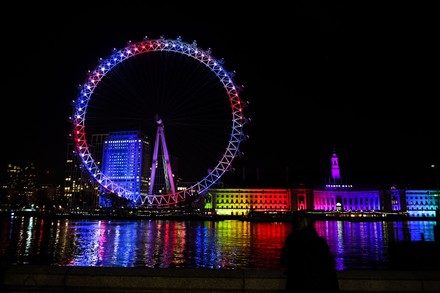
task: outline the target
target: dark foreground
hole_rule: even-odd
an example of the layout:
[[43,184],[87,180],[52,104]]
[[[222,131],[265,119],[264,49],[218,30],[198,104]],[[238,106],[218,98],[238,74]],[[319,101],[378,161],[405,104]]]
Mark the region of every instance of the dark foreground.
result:
[[[0,292],[6,293],[13,292],[129,292],[177,292],[181,293],[198,292],[265,292],[281,293],[284,286],[285,279],[282,270],[252,269],[220,270],[212,269],[156,269],[148,268],[90,267],[40,266],[2,266]],[[413,271],[409,270],[397,271],[339,271],[338,274],[341,292],[440,292],[440,271]]]

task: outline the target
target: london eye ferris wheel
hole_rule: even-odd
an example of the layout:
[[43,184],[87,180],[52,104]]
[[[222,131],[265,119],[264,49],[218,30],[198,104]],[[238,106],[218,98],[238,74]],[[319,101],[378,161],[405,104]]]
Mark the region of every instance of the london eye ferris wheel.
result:
[[[250,120],[244,116],[244,109],[248,103],[239,96],[241,88],[234,81],[235,74],[225,69],[223,60],[214,58],[210,49],[204,50],[198,47],[196,42],[190,43],[185,42],[179,37],[175,39],[160,38],[152,39],[145,37],[142,41],[134,43],[130,42],[123,49],[114,49],[112,54],[106,58],[99,60],[99,64],[89,72],[85,82],[79,86],[79,93],[73,104],[74,108],[71,120],[73,127],[73,135],[76,151],[83,166],[94,180],[105,190],[131,202],[136,206],[171,206],[201,197],[227,172],[231,170],[233,160],[241,155],[240,144],[247,137],[244,132],[244,127]],[[188,183],[178,190],[174,188],[165,193],[155,193],[153,188],[139,194],[135,194],[115,181],[103,171],[93,156],[92,147],[89,143],[91,133],[110,131],[120,128],[146,127],[145,132],[152,132],[150,125],[155,125],[157,129],[156,140],[161,139],[165,143],[164,128],[167,127],[167,140],[169,149],[164,151],[175,154],[179,159],[179,169]],[[154,171],[149,183],[153,185]],[[169,175],[172,185],[175,185],[174,179]],[[149,124],[150,119],[156,123]]]

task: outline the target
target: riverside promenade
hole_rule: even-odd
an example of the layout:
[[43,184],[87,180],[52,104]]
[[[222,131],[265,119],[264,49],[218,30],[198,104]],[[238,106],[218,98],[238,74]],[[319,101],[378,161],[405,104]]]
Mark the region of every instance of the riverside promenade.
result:
[[[149,292],[174,292],[185,293],[204,292],[208,293],[221,292],[229,292],[282,293],[285,280],[282,270],[258,269],[235,269],[231,270],[219,269],[170,269],[103,267],[89,267],[18,265],[14,266],[3,266],[1,273],[0,293],[45,292]],[[417,271],[379,270],[374,271],[368,270],[338,271],[341,292],[349,293],[374,292],[380,293],[391,292],[440,292],[440,270]]]

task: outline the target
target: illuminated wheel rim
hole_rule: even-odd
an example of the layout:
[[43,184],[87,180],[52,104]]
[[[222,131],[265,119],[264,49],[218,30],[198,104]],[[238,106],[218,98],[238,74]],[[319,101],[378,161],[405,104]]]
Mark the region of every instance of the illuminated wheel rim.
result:
[[[185,202],[189,199],[193,199],[204,195],[211,186],[218,182],[222,175],[231,169],[233,160],[241,154],[239,147],[245,136],[243,129],[248,120],[243,114],[243,110],[246,104],[239,96],[239,89],[233,81],[233,75],[222,66],[223,62],[214,58],[209,50],[203,50],[197,47],[196,41],[191,44],[184,42],[179,38],[174,40],[162,38],[156,39],[145,38],[137,43],[129,43],[127,47],[115,51],[107,59],[101,59],[98,66],[90,72],[84,84],[80,85],[80,92],[74,103],[74,113],[71,119],[73,124],[73,137],[77,153],[84,167],[95,181],[106,190],[130,201],[137,206],[170,206]],[[175,193],[163,194],[134,194],[110,179],[107,175],[102,172],[92,156],[86,138],[86,114],[88,105],[92,95],[102,79],[117,65],[137,55],[160,51],[172,52],[190,57],[207,67],[218,79],[222,85],[229,100],[232,117],[232,125],[229,140],[224,153],[221,158],[205,177],[188,187]]]

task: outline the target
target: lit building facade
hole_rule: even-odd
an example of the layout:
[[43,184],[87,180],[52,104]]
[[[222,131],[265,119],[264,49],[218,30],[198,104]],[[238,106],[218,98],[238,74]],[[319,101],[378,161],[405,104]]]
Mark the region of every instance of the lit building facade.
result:
[[406,209],[409,216],[416,217],[436,217],[436,211],[439,205],[438,200],[438,194],[436,190],[406,190]]
[[372,187],[353,186],[352,184],[344,183],[341,177],[338,157],[334,149],[331,158],[331,173],[328,181],[325,185],[314,187],[313,194],[313,209],[316,211],[359,212],[370,211],[378,211],[383,210],[383,191]]
[[205,202],[205,210],[213,210],[216,215],[247,216],[252,212],[259,213],[285,213],[291,211],[291,196],[290,189],[266,188],[251,188],[247,189],[237,188],[215,188],[208,191]]
[[331,157],[331,166],[330,175],[326,183],[322,185],[309,186],[301,184],[288,189],[280,188],[215,188],[209,190],[205,199],[205,210],[218,215],[239,215],[248,216],[251,212],[268,213],[281,213],[300,210],[335,213],[339,212],[358,213],[381,213],[406,214],[412,217],[435,217],[439,199],[435,190],[411,190],[399,189],[396,185],[386,189],[375,186],[369,186],[355,185],[343,182],[341,175],[338,156],[334,150]]
[[65,168],[64,189],[63,196],[59,200],[58,204],[60,209],[68,209],[74,206],[74,198],[78,197],[81,190],[81,174],[80,161],[76,154],[75,147],[75,143],[68,143],[67,148]]
[[98,205],[98,196],[96,193],[96,184],[82,164],[80,159],[77,154],[74,143],[68,143],[67,148],[64,183],[64,191],[62,196],[60,196],[57,202],[58,209],[67,210],[96,208]]
[[2,182],[0,196],[2,206],[3,205],[15,208],[19,208],[28,207],[35,204],[35,199],[34,192],[37,181],[35,165],[32,162],[23,166],[21,165],[8,164],[6,171],[6,178],[4,182]]
[[383,190],[377,190],[357,189],[351,185],[343,185],[336,184],[334,185],[325,185],[323,189],[319,189],[313,190],[314,204],[314,211],[353,211],[357,212],[368,211],[378,211],[383,210],[381,200],[383,197]]
[[[103,145],[102,162],[102,171],[110,180],[127,190],[127,194],[133,199],[140,198],[141,193],[148,193],[149,187],[149,169],[151,165],[150,154],[150,144],[147,137],[138,131],[120,131],[118,132],[110,132]],[[100,191],[105,193],[105,189]]]

